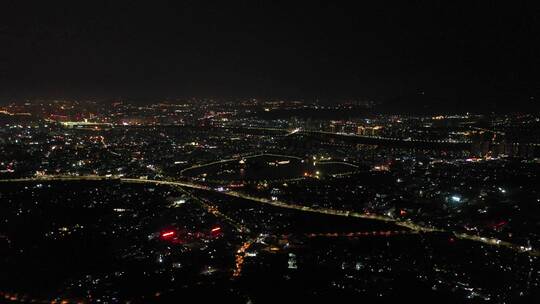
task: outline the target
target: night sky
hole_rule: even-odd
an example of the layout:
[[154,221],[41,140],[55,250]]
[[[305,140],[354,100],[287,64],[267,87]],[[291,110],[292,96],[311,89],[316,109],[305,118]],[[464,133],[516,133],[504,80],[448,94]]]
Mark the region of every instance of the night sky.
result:
[[0,97],[4,99],[31,98],[103,98],[224,97],[317,98],[332,100],[351,98],[383,100],[420,92],[454,102],[497,103],[512,103],[514,99],[535,101],[540,98],[540,10],[521,1],[473,1],[434,3],[439,1],[403,1],[398,5],[392,2],[376,1],[370,5],[350,4],[357,1],[303,1],[247,1],[215,1],[127,2],[69,1],[67,6],[55,5],[56,1],[3,1],[0,16]]

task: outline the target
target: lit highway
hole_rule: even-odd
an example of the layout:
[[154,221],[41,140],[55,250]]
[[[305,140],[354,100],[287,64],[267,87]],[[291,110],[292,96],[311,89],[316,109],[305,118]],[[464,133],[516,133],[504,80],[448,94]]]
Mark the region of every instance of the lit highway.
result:
[[82,176],[63,176],[50,175],[42,177],[0,180],[0,182],[28,182],[51,181],[95,181],[118,180],[123,183],[131,183],[161,185],[166,185],[203,190],[220,193],[227,196],[248,200],[252,202],[268,205],[281,208],[290,209],[306,212],[310,212],[337,216],[352,217],[393,223],[399,226],[418,232],[426,233],[439,232],[452,234],[458,239],[479,242],[488,245],[502,247],[536,256],[540,256],[540,251],[529,247],[522,246],[503,240],[464,233],[444,230],[444,229],[422,226],[409,221],[402,221],[381,215],[355,212],[325,208],[315,208],[263,198],[252,196],[235,191],[219,191],[210,187],[194,183],[178,181],[154,180],[130,178],[120,178],[90,175]]
[[239,223],[228,216],[219,211],[217,207],[207,200],[195,196],[190,192],[185,190],[181,187],[177,187],[185,193],[191,198],[205,208],[208,212],[230,224],[240,233],[249,233],[250,231],[248,228]]
[[238,277],[240,276],[242,271],[245,258],[245,254],[246,252],[253,243],[255,241],[253,239],[246,241],[237,251],[235,261],[235,269],[233,273],[233,277]]

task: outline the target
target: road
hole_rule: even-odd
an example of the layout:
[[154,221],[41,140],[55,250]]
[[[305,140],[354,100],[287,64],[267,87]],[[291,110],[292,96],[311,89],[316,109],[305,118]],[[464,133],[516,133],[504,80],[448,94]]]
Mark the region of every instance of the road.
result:
[[154,180],[130,178],[125,178],[98,176],[93,175],[79,176],[65,176],[49,175],[41,177],[13,179],[2,179],[0,182],[23,182],[56,181],[95,181],[118,180],[123,183],[130,183],[160,185],[167,185],[216,192],[226,196],[238,198],[261,204],[282,208],[314,213],[365,219],[388,222],[417,232],[428,233],[439,232],[452,234],[457,239],[479,242],[487,245],[505,248],[535,256],[540,256],[540,251],[535,248],[529,248],[498,239],[465,233],[450,231],[443,229],[418,225],[412,222],[395,219],[381,215],[355,212],[325,208],[316,208],[278,201],[274,201],[266,198],[256,197],[235,191],[219,191],[213,188],[203,185],[188,182],[178,181]]
[[186,172],[191,170],[198,169],[210,166],[217,164],[221,164],[231,162],[237,162],[241,160],[245,160],[247,159],[260,157],[264,156],[268,156],[280,158],[289,158],[293,159],[302,160],[302,158],[296,156],[286,155],[277,154],[265,153],[259,153],[261,154],[248,155],[236,157],[235,158],[225,159],[208,163],[201,164],[192,166],[181,170],[180,173],[182,176]]

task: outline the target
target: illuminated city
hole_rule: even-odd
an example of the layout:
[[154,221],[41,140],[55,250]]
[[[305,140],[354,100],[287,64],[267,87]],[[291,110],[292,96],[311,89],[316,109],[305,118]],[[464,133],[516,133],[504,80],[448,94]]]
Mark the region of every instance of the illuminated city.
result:
[[[60,30],[56,38],[77,48],[88,47],[97,35],[104,47],[118,47],[130,56],[152,56],[138,61],[142,70],[132,75],[115,63],[100,64],[98,56],[88,55],[89,64],[79,55],[56,55],[54,42],[36,39],[36,33],[57,33],[58,25],[48,20],[40,31],[14,21],[0,29],[1,37],[20,44],[4,52],[24,61],[28,36],[58,65],[58,71],[31,85],[34,74],[20,76],[17,63],[5,64],[11,77],[0,97],[0,303],[254,303],[353,302],[392,303],[402,300],[425,303],[536,303],[540,298],[540,113],[534,90],[510,96],[493,89],[503,101],[479,95],[464,84],[454,87],[469,99],[450,94],[443,106],[427,90],[435,86],[427,76],[377,95],[370,79],[365,87],[340,83],[350,70],[343,66],[334,68],[341,74],[323,90],[310,72],[300,73],[306,82],[289,80],[294,76],[261,71],[261,86],[251,86],[251,76],[237,76],[266,61],[256,56],[272,57],[271,42],[260,43],[247,28],[239,32],[240,46],[260,51],[226,72],[200,64],[192,74],[188,62],[183,76],[175,76],[172,59],[214,61],[238,51],[226,49],[222,55],[198,54],[211,43],[199,39],[206,33],[218,41],[228,30],[217,27],[193,29],[196,37],[169,44],[161,35],[181,35],[171,17],[194,17],[180,24],[197,28],[200,16],[211,16],[229,25],[229,16],[261,16],[268,11],[308,38],[303,46],[284,39],[292,49],[274,48],[272,52],[304,51],[308,60],[343,64],[325,51],[312,50],[312,43],[345,43],[338,33],[354,34],[361,31],[357,23],[347,31],[330,27],[337,38],[314,38],[306,20],[287,20],[297,8],[266,4],[227,7],[183,3],[179,9],[168,8],[147,20],[169,26],[162,30],[137,19],[133,24],[141,31],[134,34],[115,20],[117,7],[111,4],[101,21],[73,21],[74,31]],[[329,16],[320,22],[348,23],[350,7],[318,4],[305,10],[314,16]],[[153,80],[144,69],[171,69],[165,77],[192,85],[163,87],[162,75]],[[254,27],[272,37],[281,27],[265,19]],[[73,68],[59,59],[73,60],[89,73],[85,76],[62,75]],[[135,17],[146,16],[146,7],[127,6],[126,10]],[[404,35],[435,33],[412,26],[403,30]],[[149,49],[131,50],[139,36]],[[379,34],[394,29],[394,23],[373,30]],[[30,18],[41,20],[40,8],[33,8]],[[102,42],[118,34],[125,43]],[[91,19],[95,12],[85,10],[77,16]],[[423,13],[438,10],[415,3]],[[539,77],[515,68],[535,82]],[[426,89],[411,84],[420,79],[426,83]],[[528,15],[518,19],[534,28]],[[168,46],[162,57],[153,48]],[[350,64],[359,70],[363,63],[354,59]],[[35,60],[45,67],[51,63],[39,57]],[[411,85],[412,94],[398,94]],[[372,74],[382,83],[386,76]],[[507,86],[522,87],[516,80]],[[458,27],[449,21],[443,27]],[[367,51],[358,56],[376,56]],[[92,70],[92,59],[100,71]],[[409,59],[420,62],[424,57]]]

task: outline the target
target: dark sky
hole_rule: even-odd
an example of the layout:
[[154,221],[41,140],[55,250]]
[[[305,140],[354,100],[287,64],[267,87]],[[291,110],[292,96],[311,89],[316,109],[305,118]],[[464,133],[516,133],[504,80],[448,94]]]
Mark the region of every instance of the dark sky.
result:
[[[3,1],[0,16],[0,98],[9,99],[32,97],[133,97],[154,98],[184,96],[218,97],[363,98],[383,99],[421,91],[453,100],[483,102],[504,102],[509,99],[536,96],[540,91],[540,25],[538,8],[521,1],[443,1],[399,1],[319,1],[300,2],[286,1],[159,1],[71,1],[56,5],[57,1],[31,1]],[[374,2],[364,6],[352,2]]]

